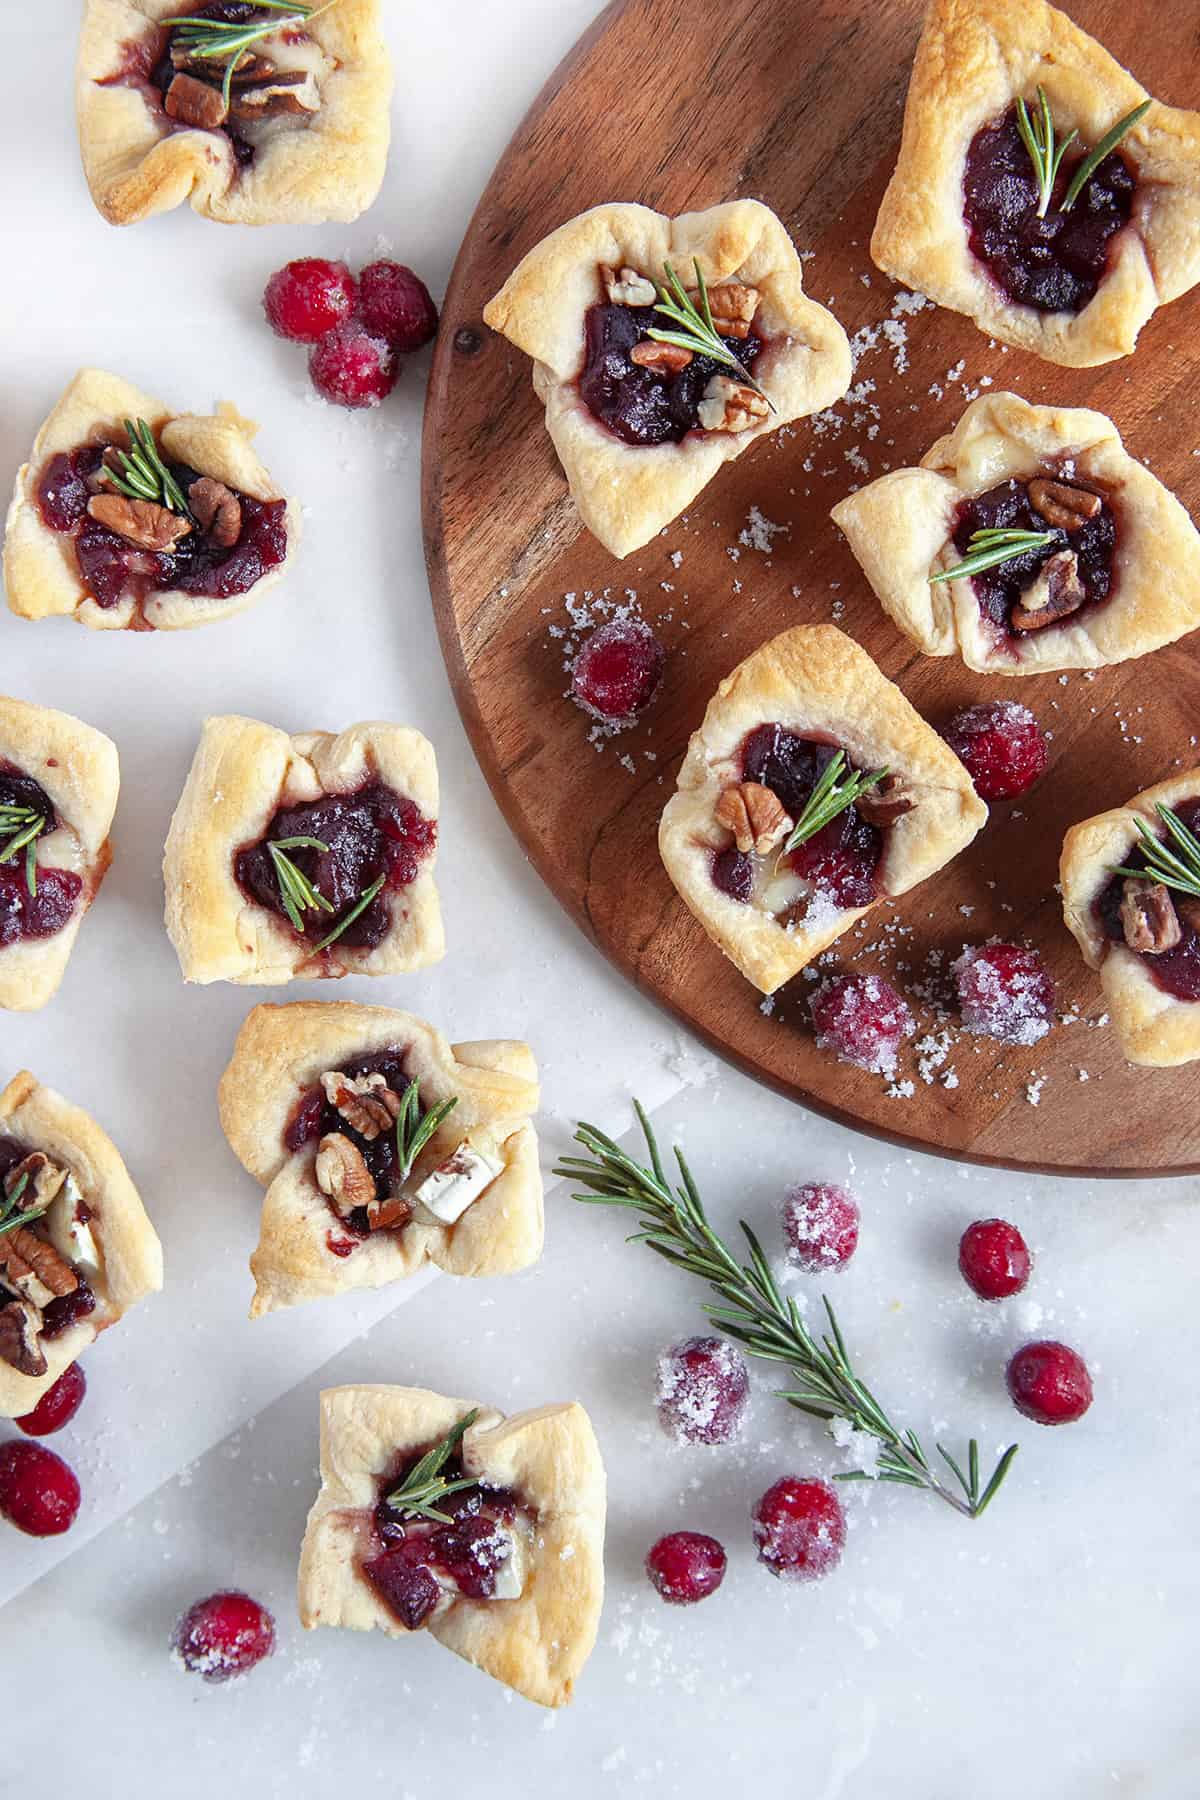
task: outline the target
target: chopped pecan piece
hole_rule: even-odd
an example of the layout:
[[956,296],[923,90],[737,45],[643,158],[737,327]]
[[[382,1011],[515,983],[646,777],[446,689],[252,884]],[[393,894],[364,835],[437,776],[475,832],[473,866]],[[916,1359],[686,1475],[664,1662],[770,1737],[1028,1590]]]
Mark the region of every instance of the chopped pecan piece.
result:
[[631,363],[662,374],[675,374],[688,366],[693,359],[692,352],[682,347],[658,342],[653,339],[646,339],[633,346],[629,353]]
[[0,1359],[23,1375],[38,1377],[46,1373],[47,1363],[40,1343],[41,1315],[37,1308],[23,1299],[15,1298],[0,1306]]
[[53,1298],[65,1296],[75,1291],[79,1284],[73,1269],[52,1244],[39,1236],[27,1225],[0,1235],[0,1276],[6,1285],[36,1306],[44,1306]]
[[346,1217],[358,1207],[367,1207],[376,1197],[375,1181],[361,1153],[351,1140],[341,1133],[331,1133],[321,1139],[315,1162],[315,1173],[318,1187],[332,1202],[340,1216]]
[[383,1075],[376,1073],[352,1080],[338,1072],[325,1072],[320,1079],[327,1099],[351,1128],[368,1141],[374,1141],[381,1133],[390,1129],[399,1114],[400,1100],[387,1086]]
[[1073,552],[1064,549],[1049,558],[1030,587],[1021,594],[1020,599],[1011,616],[1011,628],[1017,632],[1035,631],[1073,614],[1085,603],[1086,593],[1079,576],[1077,558]]
[[41,1151],[32,1151],[6,1173],[3,1185],[6,1196],[11,1196],[24,1176],[26,1181],[21,1194],[20,1207],[22,1211],[45,1208],[55,1198],[66,1179],[66,1172]]
[[607,299],[611,304],[641,307],[653,305],[657,298],[657,290],[654,283],[631,268],[623,266],[618,272],[606,265],[600,265],[600,277]]
[[1032,507],[1047,524],[1068,532],[1078,529],[1082,524],[1098,515],[1102,509],[1102,501],[1099,495],[1063,482],[1038,477],[1028,484],[1028,494]]
[[1123,882],[1120,915],[1125,941],[1130,949],[1141,954],[1158,955],[1174,948],[1181,942],[1182,932],[1171,896],[1166,886],[1153,880],[1130,877]]
[[310,70],[275,70],[262,80],[236,89],[233,94],[230,109],[231,117],[245,123],[286,115],[312,115],[320,110],[320,93],[315,77]]
[[118,494],[97,494],[88,501],[89,516],[138,547],[157,552],[168,551],[191,530],[191,522],[167,508],[151,501],[130,499]]
[[765,398],[750,387],[722,375],[715,375],[709,381],[698,410],[698,422],[703,429],[738,433],[751,429],[768,416],[769,406]]
[[733,833],[737,849],[744,854],[753,850],[760,855],[768,855],[792,830],[793,821],[774,792],[760,783],[743,782],[723,789],[715,809],[716,820]]
[[168,115],[182,124],[201,129],[217,129],[224,124],[228,116],[228,110],[221,89],[207,83],[184,71],[174,74],[165,95],[164,108]]
[[916,802],[904,788],[901,778],[890,772],[871,788],[866,789],[859,795],[854,804],[861,817],[869,823],[881,828],[890,827],[901,817],[915,809]]
[[749,336],[759,301],[759,290],[738,282],[729,282],[708,289],[708,300],[714,327],[722,338],[744,339]]
[[387,1198],[368,1202],[367,1209],[368,1222],[372,1230],[383,1229],[397,1229],[406,1224],[412,1215],[413,1208],[409,1202],[400,1196],[392,1196]]
[[242,526],[242,510],[237,496],[221,482],[208,477],[201,477],[189,485],[188,492],[188,504],[200,528],[208,533],[219,547],[231,549],[238,541]]

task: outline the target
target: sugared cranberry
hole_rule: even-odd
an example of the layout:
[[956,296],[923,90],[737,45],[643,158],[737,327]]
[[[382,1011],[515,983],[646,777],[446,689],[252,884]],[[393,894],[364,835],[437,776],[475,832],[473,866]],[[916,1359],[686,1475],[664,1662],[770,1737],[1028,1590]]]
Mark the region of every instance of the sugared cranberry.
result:
[[353,276],[344,263],[314,257],[294,260],[271,276],[264,291],[263,304],[267,319],[273,331],[283,339],[314,344],[336,325],[349,317],[354,308],[356,292]]
[[0,1444],[0,1515],[28,1535],[39,1537],[60,1535],[71,1527],[78,1513],[81,1496],[79,1482],[70,1466],[53,1451],[39,1444],[18,1440]]
[[819,1273],[839,1269],[847,1263],[857,1247],[861,1212],[854,1197],[842,1186],[824,1183],[806,1183],[790,1189],[783,1202],[782,1219],[789,1263],[809,1273]]
[[958,1262],[963,1278],[979,1297],[993,1301],[1010,1297],[1024,1289],[1031,1271],[1032,1258],[1021,1233],[1005,1220],[994,1218],[977,1221],[968,1226],[960,1240]]
[[384,337],[397,353],[409,353],[420,349],[434,337],[438,322],[437,309],[425,285],[410,268],[390,260],[380,260],[363,267],[359,277],[359,309],[362,320],[368,329]]
[[664,1430],[676,1440],[711,1445],[727,1443],[738,1434],[749,1400],[749,1382],[745,1360],[739,1350],[725,1339],[714,1337],[694,1337],[669,1348],[659,1358],[657,1368],[657,1399],[659,1418]]
[[818,1047],[833,1050],[841,1060],[879,1074],[890,1075],[895,1071],[899,1048],[904,1038],[914,1031],[915,1023],[906,1002],[887,981],[875,975],[843,975],[830,978],[813,994],[810,1003]]
[[954,715],[943,735],[969,772],[978,794],[985,801],[1013,799],[1026,792],[1044,774],[1048,759],[1047,740],[1031,710],[1010,699],[971,705]]
[[1054,983],[1039,954],[1028,947],[998,942],[979,946],[967,946],[952,966],[964,1026],[967,1031],[1013,1045],[1033,1045],[1046,1035],[1053,1021]]
[[819,1579],[831,1571],[841,1558],[846,1536],[845,1514],[833,1486],[821,1480],[786,1477],[776,1482],[760,1499],[753,1511],[753,1535],[760,1561],[778,1578],[799,1582]]
[[572,667],[571,697],[588,713],[608,724],[631,724],[653,700],[661,684],[665,662],[665,649],[646,623],[632,617],[609,620],[595,630],[580,649]]
[[31,1412],[14,1421],[27,1436],[40,1437],[52,1434],[63,1428],[78,1412],[86,1393],[86,1379],[81,1366],[77,1363],[70,1365],[57,1380],[44,1394]]
[[398,371],[395,354],[385,338],[369,331],[357,320],[346,320],[332,329],[313,347],[309,361],[310,376],[316,389],[327,401],[351,409],[362,409],[376,406],[390,393],[396,382]]
[[653,1545],[646,1558],[646,1572],[652,1584],[665,1602],[679,1605],[694,1604],[715,1592],[723,1580],[726,1567],[726,1554],[720,1543],[710,1535],[684,1530],[665,1535]]
[[1006,1369],[1006,1384],[1013,1403],[1023,1415],[1040,1424],[1053,1425],[1076,1421],[1087,1412],[1093,1400],[1093,1387],[1086,1364],[1076,1351],[1055,1340],[1041,1340],[1026,1344],[1013,1355]]
[[271,1613],[244,1592],[219,1592],[194,1604],[180,1619],[172,1639],[172,1649],[187,1671],[201,1675],[208,1682],[219,1683],[244,1674],[272,1653],[275,1643],[275,1624]]

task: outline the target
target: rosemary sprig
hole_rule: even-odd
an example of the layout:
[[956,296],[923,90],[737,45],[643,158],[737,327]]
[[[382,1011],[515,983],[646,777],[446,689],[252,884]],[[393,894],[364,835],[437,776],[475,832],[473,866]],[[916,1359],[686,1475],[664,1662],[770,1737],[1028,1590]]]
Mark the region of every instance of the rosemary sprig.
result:
[[[1044,219],[1050,207],[1055,183],[1065,152],[1080,134],[1074,128],[1061,142],[1057,141],[1048,101],[1043,87],[1039,85],[1032,116],[1023,97],[1017,101],[1017,123],[1020,136],[1033,164],[1039,192],[1037,214]],[[1058,210],[1064,213],[1072,208],[1095,171],[1151,106],[1151,100],[1147,99],[1118,121],[1076,168]]]
[[14,805],[0,805],[0,839],[7,839],[0,853],[0,864],[7,863],[21,851],[25,851],[25,868],[26,886],[32,898],[37,896],[37,851],[36,840],[47,825],[47,819],[31,808]]
[[478,1486],[478,1478],[465,1478],[449,1481],[440,1472],[478,1416],[478,1409],[472,1409],[434,1446],[413,1466],[400,1485],[387,1494],[385,1503],[391,1509],[405,1516],[449,1523],[450,1517],[433,1503],[449,1494]]
[[1112,867],[1109,873],[1140,879],[1153,878],[1167,887],[1200,898],[1200,842],[1171,807],[1159,802],[1156,809],[1177,848],[1177,854],[1167,841],[1158,838],[1143,819],[1138,817],[1135,822],[1143,843],[1146,866],[1141,869],[1119,866]]
[[706,285],[698,260],[693,260],[700,302],[699,309],[670,263],[664,263],[667,284],[659,287],[659,299],[654,309],[673,322],[679,329],[648,328],[647,335],[653,340],[679,347],[733,369],[742,381],[765,399],[772,411],[776,410],[768,395],[715,330]]
[[785,855],[812,837],[853,804],[865,791],[879,782],[889,771],[885,768],[869,772],[852,772],[843,782],[841,777],[846,764],[845,754],[839,749],[826,767],[809,797],[801,814],[782,848],[781,855]]
[[18,1178],[9,1192],[0,1196],[0,1235],[4,1235],[41,1218],[47,1210],[47,1205],[36,1206],[22,1212],[17,1211],[18,1204],[29,1183],[29,1173],[26,1169]]
[[396,1139],[400,1182],[407,1179],[419,1155],[436,1131],[457,1105],[457,1096],[453,1096],[433,1107],[423,1114],[420,1107],[419,1084],[414,1078],[405,1088],[396,1122]]
[[930,583],[935,584],[954,579],[965,579],[1033,551],[1047,547],[1058,539],[1058,531],[1034,532],[1020,529],[986,528],[972,533],[968,541],[968,553],[961,561],[949,568],[929,577]]
[[346,930],[366,909],[382,890],[387,876],[381,874],[369,887],[364,890],[353,907],[325,937],[315,946],[318,951],[323,950],[337,940]]
[[329,9],[336,0],[326,0],[326,4],[316,8],[289,0],[255,0],[255,9],[275,16],[260,21],[224,22],[197,15],[183,15],[163,21],[172,30],[172,41],[187,52],[190,59],[201,62],[227,62],[222,91],[226,108],[230,103],[233,77],[244,55],[256,43],[291,23],[299,24]]
[[1064,197],[1061,210],[1070,210],[1099,165],[1117,146],[1130,129],[1143,117],[1153,102],[1148,98],[1119,120],[1077,167]]
[[191,516],[181,489],[162,458],[149,422],[140,419],[123,421],[131,447],[127,450],[115,448],[119,469],[106,463],[106,474],[111,485],[126,498],[149,501],[161,505],[182,516]]
[[[650,1167],[640,1165],[613,1140],[589,1124],[579,1123],[575,1138],[589,1154],[562,1158],[555,1173],[588,1189],[572,1196],[583,1203],[624,1207],[640,1214],[639,1229],[629,1241],[645,1243],[669,1264],[709,1284],[721,1302],[705,1304],[707,1315],[750,1354],[788,1367],[800,1384],[780,1394],[795,1408],[826,1423],[842,1418],[879,1441],[878,1479],[930,1492],[965,1517],[978,1518],[996,1496],[1017,1451],[1015,1443],[1004,1452],[986,1483],[981,1483],[977,1440],[969,1440],[966,1471],[940,1443],[935,1447],[961,1494],[932,1465],[915,1433],[897,1427],[855,1371],[831,1305],[824,1301],[829,1330],[818,1341],[805,1325],[794,1298],[784,1298],[756,1236],[744,1221],[741,1226],[749,1248],[749,1261],[740,1264],[708,1222],[696,1185],[681,1150],[675,1149],[682,1184],[673,1190],[668,1183],[654,1135],[642,1105],[633,1102],[646,1142]],[[840,1480],[871,1478],[857,1470],[838,1474]]]
[[297,836],[269,842],[267,846],[274,868],[284,909],[294,928],[301,933],[305,930],[304,912],[321,910],[331,914],[335,910],[333,904],[322,895],[286,852],[296,848],[311,848],[323,853],[328,851],[328,845],[311,836]]

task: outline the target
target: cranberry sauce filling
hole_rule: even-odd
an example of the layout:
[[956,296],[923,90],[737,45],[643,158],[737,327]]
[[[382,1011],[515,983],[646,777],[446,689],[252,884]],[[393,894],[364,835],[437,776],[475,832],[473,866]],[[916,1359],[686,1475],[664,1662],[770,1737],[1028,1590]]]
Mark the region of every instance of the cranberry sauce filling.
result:
[[[396,1173],[397,1159],[396,1133],[382,1130],[373,1140],[361,1135],[329,1101],[322,1086],[316,1086],[304,1092],[284,1132],[285,1149],[293,1153],[331,1133],[342,1133],[356,1145],[376,1182],[376,1198],[383,1199],[390,1194]],[[406,1051],[396,1046],[358,1058],[338,1070],[350,1080],[376,1073],[383,1075],[387,1087],[401,1096],[411,1080],[405,1069]],[[338,1219],[339,1226],[360,1239],[370,1234],[366,1206],[355,1208],[348,1217]],[[354,1243],[335,1237],[328,1245],[335,1255],[349,1255]]]
[[1113,238],[1130,220],[1137,176],[1117,150],[1101,162],[1068,212],[1060,209],[1067,188],[1086,151],[1063,159],[1046,217],[1038,217],[1038,184],[1031,158],[1020,136],[1015,105],[999,120],[978,130],[968,150],[964,178],[964,214],[972,253],[984,263],[1009,300],[1041,311],[1077,313],[1092,300],[1105,274]]
[[[0,947],[26,939],[48,937],[65,927],[77,907],[83,884],[81,877],[72,871],[49,868],[36,869],[36,894],[29,891],[26,852],[19,849],[9,862],[0,863]],[[47,795],[36,781],[11,765],[0,763],[0,804],[25,808],[46,820],[43,831],[53,831],[59,820]]]
[[1084,606],[1065,616],[1077,621],[1087,607],[1107,601],[1112,591],[1117,528],[1116,517],[1104,497],[1099,513],[1069,532],[1052,526],[1032,507],[1027,482],[1010,479],[960,504],[953,541],[960,556],[967,556],[972,533],[986,529],[1017,529],[1041,533],[1053,531],[1053,542],[973,576],[972,587],[984,617],[1004,635],[1011,634],[1011,614],[1048,559],[1068,549],[1075,554],[1079,579],[1086,596]]
[[[426,1452],[407,1453],[379,1484],[379,1499],[372,1516],[373,1536],[382,1549],[363,1563],[363,1574],[408,1630],[417,1630],[429,1619],[447,1585],[468,1598],[486,1600],[495,1596],[497,1573],[509,1557],[513,1541],[511,1530],[522,1504],[517,1493],[481,1484],[440,1497],[437,1510],[450,1516],[450,1524],[406,1517],[388,1504],[387,1498]],[[458,1456],[451,1456],[439,1472],[450,1483],[469,1475]]]
[[436,821],[425,818],[416,803],[375,780],[357,791],[279,809],[262,839],[235,852],[234,869],[238,882],[255,901],[286,919],[275,863],[268,843],[300,837],[314,838],[328,847],[323,851],[305,847],[288,848],[285,853],[333,910],[313,909],[303,913],[304,937],[318,944],[359,904],[364,893],[382,877],[384,888],[341,932],[336,941],[342,947],[371,950],[383,940],[392,922],[387,891],[401,889],[415,881],[421,862],[436,844]]
[[[585,362],[578,389],[589,410],[614,434],[630,444],[649,445],[680,441],[697,426],[699,406],[712,375],[734,373],[709,357],[695,356],[684,369],[674,372],[652,370],[631,362],[630,352],[653,329],[670,324],[654,308],[598,303],[588,310],[585,321]],[[752,333],[744,339],[724,338],[727,347],[749,373],[762,348],[762,340]]]
[[[49,458],[36,488],[39,511],[48,529],[73,536],[81,579],[99,607],[114,607],[128,592],[140,599],[149,591],[179,591],[203,598],[227,599],[249,591],[263,575],[283,562],[288,544],[285,500],[262,501],[236,491],[241,511],[241,528],[237,542],[225,548],[197,525],[169,551],[151,551],[135,545],[88,515],[87,507],[92,494],[104,490],[98,479],[104,447],[85,445]],[[175,461],[166,464],[184,492],[200,477],[198,471]]]
[[[1200,1001],[1200,929],[1176,908],[1182,935],[1178,946],[1160,953],[1136,953],[1158,986],[1177,999],[1193,1002]],[[1095,910],[1106,936],[1112,941],[1125,943],[1125,935],[1120,913],[1125,877],[1114,874],[1096,898]],[[1174,810],[1187,828],[1194,834],[1200,833],[1200,798],[1175,806]],[[1124,860],[1128,867],[1138,869],[1145,867],[1144,852],[1132,849]],[[1184,896],[1172,895],[1173,902]]]

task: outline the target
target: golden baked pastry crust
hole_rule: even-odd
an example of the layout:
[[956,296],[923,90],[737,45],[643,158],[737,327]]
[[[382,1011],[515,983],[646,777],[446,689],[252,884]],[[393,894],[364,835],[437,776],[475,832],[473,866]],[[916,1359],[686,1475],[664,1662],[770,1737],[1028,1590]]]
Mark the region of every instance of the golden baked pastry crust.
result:
[[93,1217],[90,1226],[103,1262],[103,1282],[96,1286],[98,1309],[42,1345],[47,1366],[45,1374],[31,1378],[0,1360],[0,1417],[15,1418],[29,1412],[69,1365],[77,1360],[100,1332],[117,1322],[134,1303],[163,1286],[162,1248],[116,1146],[91,1116],[22,1070],[0,1094],[0,1137],[14,1138],[31,1150],[40,1149],[73,1177]]
[[871,908],[821,907],[815,919],[785,928],[772,913],[754,903],[741,904],[718,890],[711,878],[712,853],[729,845],[732,834],[716,821],[715,805],[723,790],[740,779],[739,748],[748,733],[764,723],[778,723],[798,733],[836,740],[861,770],[885,767],[898,776],[916,806],[887,830],[877,879],[881,897],[901,895],[941,868],[969,843],[988,817],[960,760],[857,644],[833,625],[796,626],[762,645],[721,683],[692,739],[659,828],[660,851],[669,876],[684,901],[719,948],[758,989],[768,995],[804,968]]
[[[591,1423],[580,1404],[549,1405],[507,1417],[485,1406],[461,1441],[464,1467],[495,1485],[513,1488],[536,1515],[535,1536],[524,1590],[518,1599],[477,1601],[458,1597],[423,1628],[466,1661],[538,1704],[552,1708],[566,1703],[595,1642],[603,1600],[603,1546],[606,1506],[605,1472]],[[400,1453],[422,1449],[444,1436],[477,1402],[450,1398],[422,1389],[379,1384],[336,1387],[321,1394],[320,1458],[322,1487],[309,1516],[300,1558],[298,1596],[302,1625],[383,1631],[394,1638],[411,1636],[359,1572],[359,1559],[370,1552],[370,1513],[378,1498],[378,1481]]]
[[433,748],[418,731],[384,722],[363,722],[336,734],[317,731],[292,736],[268,724],[238,716],[208,718],[168,834],[164,857],[167,929],[186,981],[203,984],[220,980],[259,985],[280,985],[296,977],[332,978],[347,974],[384,975],[416,970],[439,960],[444,953],[444,937],[434,876],[435,848],[422,858],[415,881],[388,894],[393,923],[373,950],[335,943],[316,954],[293,932],[286,918],[252,901],[237,884],[232,864],[236,849],[262,838],[278,808],[353,791],[374,777],[415,802],[426,819],[438,818],[438,783]]
[[[482,1276],[512,1273],[537,1261],[543,1244],[543,1199],[536,1133],[531,1119],[540,1101],[536,1064],[527,1044],[488,1040],[451,1045],[437,1029],[405,1011],[349,1003],[302,1002],[285,1005],[259,1005],[245,1019],[219,1089],[220,1120],[232,1150],[250,1174],[266,1188],[260,1238],[250,1263],[257,1285],[251,1316],[358,1288],[382,1286],[409,1277],[429,1262],[456,1276]],[[419,1080],[423,1099],[431,1106],[456,1095],[457,1104],[432,1142],[442,1156],[464,1142],[503,1166],[500,1173],[453,1226],[411,1222],[401,1231],[378,1231],[358,1243],[352,1255],[339,1258],[327,1246],[336,1222],[314,1176],[315,1143],[289,1153],[284,1134],[302,1094],[318,1085],[322,1074],[394,1046],[404,1049],[406,1073]]]
[[37,840],[38,866],[67,869],[80,876],[83,883],[78,904],[64,928],[48,937],[24,939],[0,948],[0,1008],[17,1011],[37,1010],[53,997],[63,978],[84,915],[95,896],[111,860],[109,833],[120,789],[117,747],[105,735],[68,714],[9,697],[0,697],[0,763],[10,763],[39,783],[55,808],[59,823],[54,831],[41,834]]
[[131,594],[109,607],[98,606],[82,580],[71,535],[50,530],[42,521],[36,498],[37,485],[47,459],[93,440],[96,431],[119,432],[125,420],[143,418],[160,432],[162,447],[171,457],[260,501],[284,499],[251,446],[258,427],[223,402],[215,416],[173,415],[156,399],[118,376],[96,369],[83,369],[73,379],[36,436],[30,460],[19,469],[7,518],[4,548],[4,576],[10,609],[20,617],[35,620],[57,615],[72,616],[92,629],[188,629],[246,610],[282,578],[293,559],[300,535],[300,503],[287,500],[287,551],[281,564],[263,574],[247,592],[222,599],[169,590],[148,593],[140,606]]
[[[596,207],[559,227],[529,252],[483,311],[484,321],[534,359],[533,383],[546,408],[546,424],[585,525],[615,556],[625,558],[681,513],[725,464],[773,429],[831,405],[850,385],[851,367],[847,338],[834,316],[804,293],[801,261],[782,222],[759,201],[739,200],[672,219],[639,204],[612,204]],[[770,340],[756,362],[755,377],[776,408],[765,421],[744,432],[694,431],[680,444],[641,446],[626,444],[601,424],[580,399],[576,384],[584,363],[584,314],[601,298],[598,269],[628,266],[660,282],[666,261],[687,281],[695,258],[709,287],[735,279],[760,290],[759,321]]]
[[342,0],[308,24],[306,31],[319,49],[321,108],[312,120],[293,127],[287,121],[259,149],[251,166],[239,169],[227,133],[179,127],[136,86],[117,81],[130,44],[140,42],[163,18],[181,15],[178,0],[87,0],[80,39],[76,78],[77,116],[84,173],[95,204],[110,224],[127,225],[189,201],[195,211],[218,222],[254,225],[354,220],[372,204],[383,182],[390,136],[391,64],[381,30],[381,0]]
[[[1200,627],[1200,538],[1185,508],[1144,465],[1126,452],[1113,422],[1097,411],[1030,405],[1012,392],[981,396],[967,407],[952,432],[935,442],[917,468],[893,470],[839,502],[831,511],[885,610],[897,625],[927,656],[959,654],[970,669],[992,674],[1018,675],[1103,666],[1139,657]],[[1062,470],[1065,459],[1081,481],[1095,484],[1120,514],[1112,597],[1075,618],[1000,643],[986,625],[969,579],[931,585],[929,575],[960,560],[952,538],[958,503],[1010,478],[1024,479]]]
[[1136,821],[1140,816],[1158,832],[1163,829],[1155,807],[1160,802],[1172,807],[1200,797],[1200,766],[1175,775],[1134,795],[1126,804],[1077,823],[1066,832],[1059,863],[1064,920],[1089,967],[1098,970],[1108,1010],[1127,1061],[1150,1068],[1176,1066],[1200,1058],[1200,1003],[1183,1001],[1157,986],[1144,961],[1122,943],[1107,939],[1093,913],[1093,904],[1110,879],[1111,868],[1125,863],[1140,842]]
[[1075,127],[1089,149],[1148,95],[1101,45],[1045,0],[931,0],[912,72],[898,163],[883,200],[870,244],[873,261],[889,275],[967,317],[995,338],[1065,366],[1094,366],[1132,353],[1140,330],[1158,306],[1183,294],[1200,279],[1200,114],[1154,103],[1121,143],[1140,176],[1130,225],[1114,239],[1107,272],[1093,300],[1078,313],[1046,313],[1010,301],[969,247],[963,209],[963,171],[969,146],[978,129],[1002,116],[1019,96],[1031,101],[1043,85],[1060,138]]

